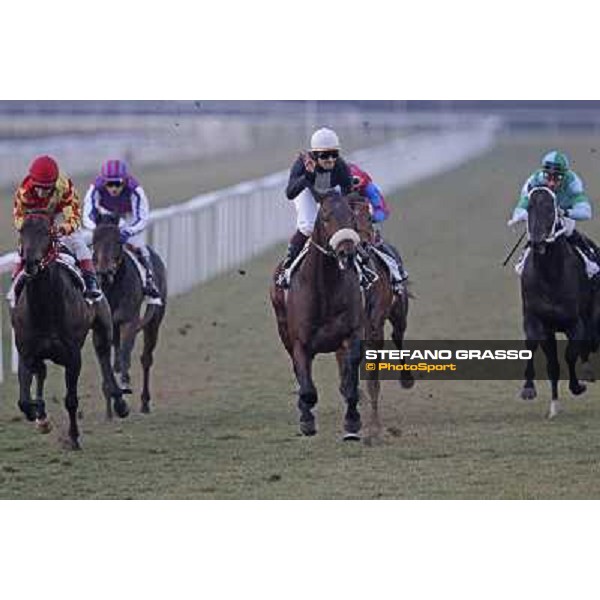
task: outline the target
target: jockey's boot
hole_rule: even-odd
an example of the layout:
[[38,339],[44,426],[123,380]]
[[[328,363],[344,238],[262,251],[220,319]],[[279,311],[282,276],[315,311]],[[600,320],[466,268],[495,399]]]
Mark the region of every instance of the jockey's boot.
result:
[[600,252],[596,245],[590,240],[581,234],[575,229],[567,239],[582,252],[591,264],[586,264],[586,270],[588,274],[588,277],[597,279],[600,274]]
[[79,266],[81,270],[85,285],[84,297],[94,302],[98,301],[102,297],[103,293],[98,284],[94,265],[91,259],[81,259],[79,262]]
[[289,242],[286,255],[281,264],[279,273],[276,280],[276,286],[286,290],[289,285],[286,275],[286,271],[291,266],[302,250],[308,238],[309,237],[297,230],[294,234]]
[[103,294],[98,284],[97,278],[95,272],[87,270],[82,270],[82,274],[85,284],[86,290],[85,288],[84,297],[95,302],[99,300]]
[[160,299],[161,295],[156,285],[154,275],[152,263],[150,256],[138,250],[137,255],[146,272],[146,283],[143,289],[143,293],[147,296],[154,299]]
[[408,273],[404,267],[403,261],[401,256],[395,247],[385,241],[381,240],[379,246],[381,250],[390,256],[395,260],[397,264],[400,277],[400,285],[409,278]]

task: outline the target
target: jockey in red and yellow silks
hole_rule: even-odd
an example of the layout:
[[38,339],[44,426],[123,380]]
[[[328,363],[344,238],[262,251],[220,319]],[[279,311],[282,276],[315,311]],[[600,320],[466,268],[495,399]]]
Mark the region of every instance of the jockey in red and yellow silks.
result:
[[[14,226],[18,231],[22,226],[27,212],[37,210],[47,212],[51,220],[54,233],[61,243],[74,254],[81,268],[86,287],[85,296],[95,301],[102,296],[97,281],[91,253],[86,245],[81,232],[81,208],[79,196],[70,178],[59,171],[56,161],[48,156],[40,156],[33,161],[28,174],[20,184],[14,195],[13,210]],[[23,264],[19,264],[15,276],[21,269]]]

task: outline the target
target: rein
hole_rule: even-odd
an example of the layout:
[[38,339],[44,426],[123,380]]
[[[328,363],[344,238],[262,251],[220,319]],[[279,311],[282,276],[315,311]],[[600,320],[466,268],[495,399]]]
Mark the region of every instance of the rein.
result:
[[315,242],[313,238],[311,238],[313,237],[309,238],[309,242],[319,250],[323,255],[331,257],[334,257],[334,252],[330,249],[323,248],[319,243]]

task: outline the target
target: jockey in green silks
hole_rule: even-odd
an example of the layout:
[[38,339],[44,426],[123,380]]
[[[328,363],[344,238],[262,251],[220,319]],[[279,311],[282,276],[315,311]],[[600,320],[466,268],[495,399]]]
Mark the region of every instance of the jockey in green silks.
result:
[[529,192],[536,187],[547,187],[555,194],[560,216],[563,220],[566,230],[565,234],[570,242],[583,253],[582,257],[586,263],[588,275],[593,276],[600,271],[598,263],[600,252],[596,245],[588,238],[574,229],[576,221],[590,220],[592,216],[592,210],[590,201],[585,191],[583,182],[577,173],[571,170],[569,161],[566,155],[559,151],[554,150],[547,153],[542,160],[542,167],[531,174],[523,185],[518,203],[513,212],[512,218],[508,221],[508,226],[512,226],[521,221],[527,221],[528,215]]

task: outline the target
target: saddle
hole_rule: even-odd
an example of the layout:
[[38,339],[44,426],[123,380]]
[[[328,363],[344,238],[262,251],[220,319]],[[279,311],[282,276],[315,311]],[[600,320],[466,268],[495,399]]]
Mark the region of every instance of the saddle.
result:
[[[587,277],[591,280],[595,279],[600,272],[600,250],[596,244],[588,237],[578,232],[573,232],[573,239],[567,238],[582,261],[586,272]],[[531,251],[531,249],[528,241],[521,255],[516,262],[514,268],[518,276],[522,275],[527,259]]]

